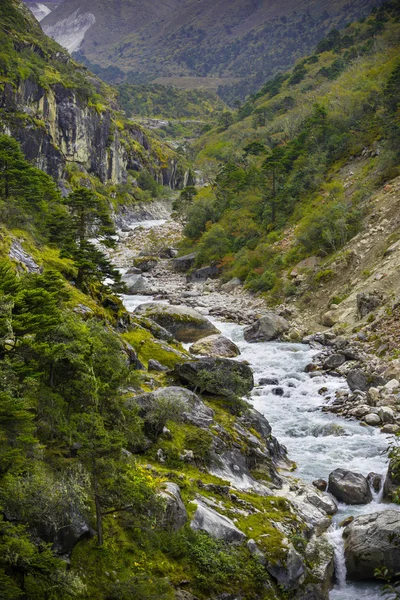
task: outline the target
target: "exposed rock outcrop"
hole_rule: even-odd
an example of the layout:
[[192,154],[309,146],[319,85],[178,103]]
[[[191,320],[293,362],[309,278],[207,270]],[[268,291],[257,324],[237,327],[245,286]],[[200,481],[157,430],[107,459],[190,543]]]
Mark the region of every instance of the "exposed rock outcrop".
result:
[[186,362],[176,366],[174,372],[179,379],[212,394],[227,396],[232,394],[243,395],[252,390],[254,386],[254,382],[252,370],[247,364],[223,358],[203,358],[196,360]]
[[237,544],[243,542],[246,537],[244,533],[238,529],[231,519],[219,513],[199,500],[196,500],[197,508],[190,525],[194,531],[204,531],[214,538],[221,539],[228,543]]
[[202,338],[219,333],[218,329],[205,317],[195,310],[188,307],[164,305],[156,303],[147,303],[138,306],[135,312],[151,319],[171,333],[178,341],[187,343],[196,341]]
[[374,575],[376,569],[388,568],[390,576],[400,572],[400,512],[395,510],[388,510],[383,512],[357,517],[344,531],[346,564],[348,577],[356,580],[371,579]]

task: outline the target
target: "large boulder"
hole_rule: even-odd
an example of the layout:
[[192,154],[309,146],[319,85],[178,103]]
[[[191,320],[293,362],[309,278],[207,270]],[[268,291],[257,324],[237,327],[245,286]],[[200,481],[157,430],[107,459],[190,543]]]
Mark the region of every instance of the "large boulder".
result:
[[212,394],[227,396],[234,394],[242,396],[252,390],[254,386],[254,382],[252,370],[247,364],[224,358],[201,358],[201,359],[185,362],[175,367],[174,374],[181,380]]
[[165,502],[165,508],[163,518],[163,526],[168,529],[178,530],[184,526],[188,519],[187,512],[182,500],[179,486],[172,482],[166,482],[164,491],[160,492],[160,495]]
[[273,313],[269,313],[244,329],[244,336],[246,341],[251,343],[256,342],[265,342],[277,339],[289,329],[289,323],[282,317]]
[[232,520],[225,516],[220,514],[216,511],[199,500],[197,502],[197,509],[191,522],[190,527],[195,531],[203,531],[207,533],[211,536],[217,539],[222,539],[224,542],[234,544],[241,544],[245,539],[245,534],[236,527]]
[[190,273],[187,277],[187,282],[205,282],[208,278],[213,279],[218,277],[220,271],[218,267],[214,265],[209,265],[211,266],[206,266],[195,270]]
[[180,306],[172,306],[164,304],[150,302],[138,306],[135,312],[140,315],[150,318],[173,335],[178,341],[186,343],[195,342],[202,338],[219,333],[219,330],[206,318],[198,312],[191,308]]
[[357,309],[359,317],[363,318],[380,306],[381,306],[383,299],[383,295],[379,292],[373,291],[371,292],[362,292],[357,295]]
[[174,270],[180,272],[185,272],[192,268],[194,265],[196,257],[196,253],[191,253],[191,254],[181,257],[176,258],[172,261],[172,265]]
[[363,475],[342,469],[337,469],[329,474],[329,482],[328,491],[339,501],[351,505],[366,504],[372,501],[372,495],[368,481]]
[[240,351],[236,344],[224,336],[216,334],[200,340],[193,344],[189,349],[192,354],[215,357],[232,358],[240,355]]
[[347,376],[347,383],[351,391],[359,390],[362,391],[367,391],[370,387],[367,376],[364,372],[358,369],[354,369],[349,372]]
[[348,577],[355,580],[371,579],[374,575],[376,569],[388,568],[390,576],[400,572],[400,511],[390,510],[381,512],[365,515],[356,518],[345,529],[343,535],[345,539],[345,554],[347,573]]
[[221,286],[221,291],[225,292],[226,293],[230,293],[239,288],[242,286],[242,281],[238,278],[234,278],[229,281]]
[[383,491],[385,499],[393,500],[393,498],[397,491],[400,490],[400,469],[396,467],[394,459],[390,459],[389,465],[387,473],[384,484],[384,489]]
[[133,274],[127,274],[122,277],[122,282],[125,284],[128,294],[147,294],[151,292],[148,282],[141,275]]
[[[158,429],[160,433],[167,422],[169,413],[168,408],[169,406],[174,413],[174,407],[179,409],[180,415],[184,422],[200,427],[207,428],[213,423],[214,417],[214,411],[205,405],[201,399],[193,392],[184,388],[173,386],[160,388],[156,391],[134,396],[126,401],[127,408],[138,408],[140,417],[144,420],[145,428],[147,422],[149,426],[148,429],[154,429],[154,414],[156,410],[160,420]],[[161,416],[160,406],[162,406],[165,417],[164,422]]]

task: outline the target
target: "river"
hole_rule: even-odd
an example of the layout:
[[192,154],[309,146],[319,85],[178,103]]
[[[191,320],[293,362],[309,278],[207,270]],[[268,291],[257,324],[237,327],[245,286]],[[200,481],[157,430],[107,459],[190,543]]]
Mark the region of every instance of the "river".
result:
[[[305,366],[311,362],[318,351],[305,344],[285,343],[261,343],[249,344],[244,339],[242,326],[232,323],[223,322],[217,319],[211,319],[221,333],[235,342],[241,350],[240,360],[247,360],[253,370],[256,384],[250,399],[255,408],[263,414],[271,424],[274,436],[287,448],[289,457],[297,466],[294,475],[309,482],[319,478],[328,479],[329,473],[338,468],[344,468],[367,475],[371,472],[385,475],[387,468],[387,449],[390,437],[380,433],[379,429],[362,425],[359,421],[346,419],[321,411],[322,405],[334,399],[336,390],[347,389],[345,379],[326,374],[314,376],[305,372]],[[397,505],[381,504],[379,492],[370,504],[359,506],[340,505],[328,535],[335,550],[335,567],[337,583],[330,593],[330,600],[378,600],[382,598],[380,584],[368,583],[358,584],[346,581],[342,533],[338,525],[346,516],[372,513],[390,508],[400,509]],[[123,296],[126,309],[133,312],[138,305],[153,300],[147,296]],[[260,386],[259,381],[266,377],[278,380],[278,384]],[[278,387],[280,395],[275,394]]]

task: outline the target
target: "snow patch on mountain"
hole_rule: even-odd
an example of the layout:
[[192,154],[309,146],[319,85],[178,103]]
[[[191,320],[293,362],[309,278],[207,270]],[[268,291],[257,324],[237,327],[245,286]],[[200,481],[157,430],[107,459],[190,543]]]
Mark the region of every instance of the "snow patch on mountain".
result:
[[95,14],[88,12],[79,15],[79,9],[78,9],[68,17],[59,21],[53,25],[45,25],[43,28],[45,33],[56,41],[70,52],[78,50],[81,45],[88,30],[96,21]]
[[51,13],[51,9],[47,6],[44,4],[37,2],[32,2],[34,3],[29,3],[28,6],[31,11],[35,17],[39,22],[44,19],[47,15]]

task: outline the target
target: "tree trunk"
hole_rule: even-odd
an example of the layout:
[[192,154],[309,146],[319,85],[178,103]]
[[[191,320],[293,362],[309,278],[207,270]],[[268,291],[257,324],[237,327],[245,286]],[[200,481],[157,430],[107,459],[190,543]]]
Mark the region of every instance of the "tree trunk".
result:
[[100,500],[97,494],[95,495],[96,517],[96,525],[98,541],[98,545],[101,546],[103,545],[103,531],[102,518],[101,505]]

